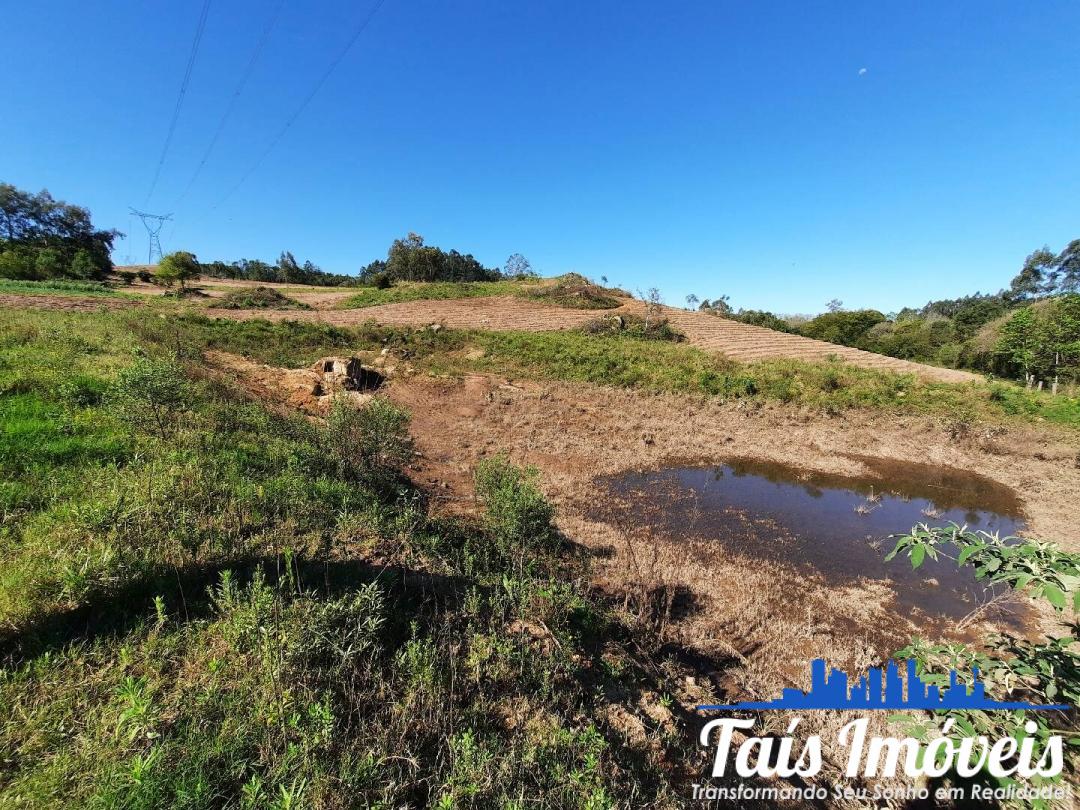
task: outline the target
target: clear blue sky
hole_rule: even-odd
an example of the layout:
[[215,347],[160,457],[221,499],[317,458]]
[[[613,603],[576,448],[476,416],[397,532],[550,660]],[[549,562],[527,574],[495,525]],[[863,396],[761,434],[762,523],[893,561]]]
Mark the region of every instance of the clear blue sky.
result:
[[939,297],[1004,286],[1030,250],[1080,237],[1080,2],[859,3],[455,2],[388,0],[300,118],[249,179],[221,203],[305,97],[368,10],[370,0],[283,1],[280,17],[205,169],[186,198],[177,202],[231,97],[277,0],[213,0],[176,133],[153,198],[145,201],[176,100],[202,2],[5,2],[0,38],[0,179],[88,206],[98,223],[133,233],[114,258],[143,257],[147,240],[127,206],[175,212],[176,226],[163,231],[165,249],[192,249],[201,259],[274,258],[285,248],[332,271],[354,272],[409,230],[500,267],[509,253],[522,251],[544,275],[574,270],[632,288],[658,286],[669,303],[727,293],[735,305],[785,312],[819,312],[828,298],[889,310]]

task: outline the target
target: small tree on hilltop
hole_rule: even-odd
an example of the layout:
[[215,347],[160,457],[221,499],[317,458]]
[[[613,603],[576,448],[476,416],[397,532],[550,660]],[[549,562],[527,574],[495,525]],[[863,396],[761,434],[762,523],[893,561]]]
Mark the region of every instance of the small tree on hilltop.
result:
[[644,329],[648,332],[650,320],[653,316],[658,315],[663,301],[662,295],[659,289],[655,287],[651,287],[644,294],[638,289],[638,295],[645,304],[646,309]]
[[698,297],[692,293],[687,295],[685,299],[689,310],[693,310],[699,302]]
[[839,299],[835,298],[827,302],[826,305],[827,311],[834,314],[843,310],[843,301]]
[[182,289],[186,288],[186,282],[200,278],[201,272],[201,267],[194,254],[184,251],[179,251],[163,256],[155,273],[158,281],[168,288],[177,282]]
[[507,277],[514,278],[521,278],[533,275],[532,271],[531,264],[526,257],[519,253],[513,253],[507,260],[504,267],[504,273]]

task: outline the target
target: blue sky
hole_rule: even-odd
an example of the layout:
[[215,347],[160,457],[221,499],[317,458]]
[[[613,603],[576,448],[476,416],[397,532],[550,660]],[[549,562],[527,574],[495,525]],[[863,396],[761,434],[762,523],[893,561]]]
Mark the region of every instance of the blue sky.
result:
[[284,248],[335,272],[355,272],[408,230],[497,266],[520,251],[545,275],[573,270],[631,288],[658,286],[669,303],[728,293],[736,306],[815,313],[831,298],[887,310],[1006,284],[1030,250],[1080,237],[1080,47],[1080,5],[1075,2],[857,3],[453,2],[388,0],[290,130],[235,193],[228,194],[280,131],[371,7],[371,0],[281,1],[281,13],[208,163],[187,196],[182,196],[278,0],[214,0],[169,153],[153,197],[146,199],[174,106],[202,2],[6,2],[0,38],[0,180],[87,205],[98,223],[133,234],[114,257],[143,257],[147,239],[127,206],[175,212],[175,225],[163,231],[164,249],[190,249],[204,259],[273,258]]

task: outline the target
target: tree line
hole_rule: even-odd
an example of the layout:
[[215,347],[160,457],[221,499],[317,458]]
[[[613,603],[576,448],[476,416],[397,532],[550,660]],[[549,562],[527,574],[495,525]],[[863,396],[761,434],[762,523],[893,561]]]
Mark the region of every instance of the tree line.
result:
[[21,190],[10,184],[0,182],[0,278],[27,280],[44,280],[57,278],[102,279],[114,268],[110,256],[115,238],[122,236],[119,231],[99,229],[93,225],[89,211],[85,208],[57,200],[44,190],[35,194]]
[[[43,280],[55,278],[105,279],[114,268],[110,257],[115,239],[125,236],[118,231],[94,228],[88,209],[54,199],[47,190],[33,194],[0,182],[0,278]],[[308,259],[301,264],[290,251],[283,251],[274,264],[259,259],[219,260],[197,262],[198,276],[272,283],[288,283],[323,286],[391,285],[398,282],[469,281],[491,281],[535,275],[528,260],[518,252],[510,256],[502,269],[486,267],[473,256],[427,244],[422,236],[412,232],[392,242],[385,259],[372,260],[355,275],[326,272]],[[184,265],[189,267],[194,255],[181,250]]]
[[837,298],[826,305],[827,311],[812,318],[782,317],[768,311],[733,309],[726,296],[710,301],[687,296],[688,305],[734,320],[904,359],[978,371],[1003,377],[1080,382],[1080,238],[1056,253],[1045,246],[1029,255],[1008,287],[995,293],[981,293],[949,299],[933,300],[919,308],[907,308],[888,314],[872,309],[846,310]]

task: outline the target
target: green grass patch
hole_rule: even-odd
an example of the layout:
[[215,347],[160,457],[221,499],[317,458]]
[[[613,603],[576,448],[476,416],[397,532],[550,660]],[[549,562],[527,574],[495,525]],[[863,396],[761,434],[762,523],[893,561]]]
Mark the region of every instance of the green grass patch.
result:
[[555,279],[538,279],[532,278],[484,282],[402,282],[385,289],[370,287],[359,288],[355,294],[337,304],[337,309],[352,309],[419,300],[444,300],[511,295],[554,306],[579,309],[611,309],[619,306],[628,299],[624,293],[594,285],[583,277],[572,273]]
[[54,294],[87,296],[120,296],[118,292],[110,286],[99,282],[63,280],[59,279],[38,281],[24,280],[0,279],[0,293],[17,294]]
[[[514,807],[526,795],[551,808],[614,808],[627,793],[656,808],[680,803],[655,745],[675,764],[693,756],[681,735],[639,745],[608,723],[607,706],[621,700],[623,712],[638,712],[638,694],[670,689],[660,671],[675,666],[659,656],[643,666],[649,643],[647,624],[632,629],[584,590],[587,560],[561,541],[535,478],[501,458],[485,465],[477,479],[485,511],[476,522],[432,516],[398,466],[411,455],[404,412],[387,405],[359,413],[339,412],[325,424],[270,412],[204,373],[194,349],[214,343],[293,360],[328,345],[388,342],[422,356],[447,356],[463,337],[384,330],[327,331],[319,325],[222,323],[203,318],[4,312],[0,318],[0,478],[5,486],[0,531],[0,656],[0,807],[338,807],[344,806]],[[56,384],[69,371],[79,379],[67,388]],[[519,628],[543,628],[544,639]]]

